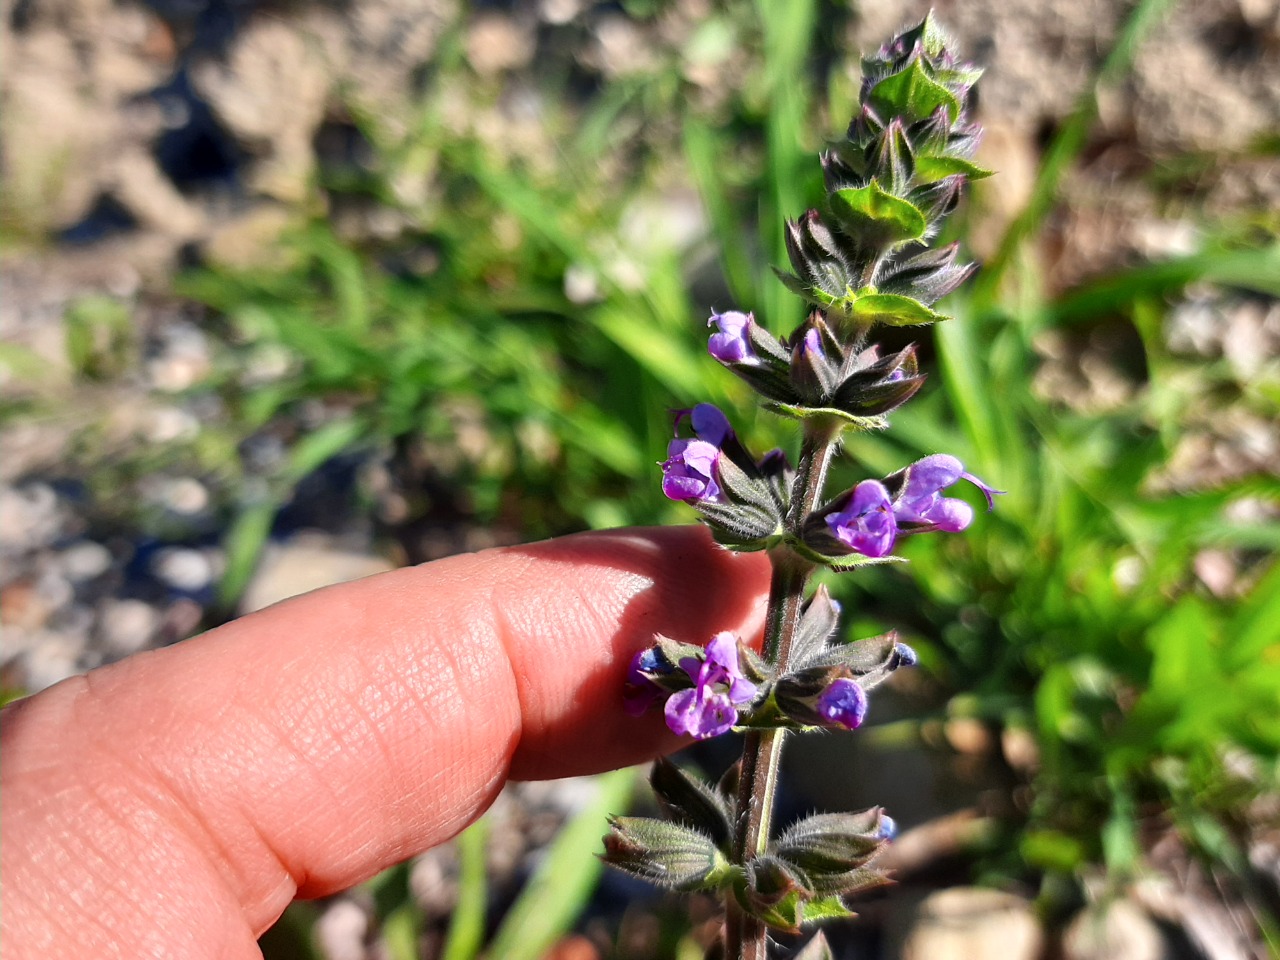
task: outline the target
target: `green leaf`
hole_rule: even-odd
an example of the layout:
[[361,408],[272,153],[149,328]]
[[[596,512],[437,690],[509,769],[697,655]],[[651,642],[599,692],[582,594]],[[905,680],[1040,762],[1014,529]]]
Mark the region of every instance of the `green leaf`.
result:
[[655,762],[650,775],[650,783],[664,811],[672,820],[708,836],[723,850],[728,850],[732,843],[731,813],[727,802],[710,786],[703,783],[665,758],[660,758]]
[[846,422],[853,428],[861,431],[878,430],[883,429],[889,424],[884,416],[859,417],[833,407],[811,407],[774,401],[764,401],[761,406],[778,415],[800,420],[815,418],[829,418]]
[[796,276],[774,267],[773,271],[780,281],[793,293],[805,299],[813,305],[827,310],[840,302],[838,298]]
[[1073,871],[1085,858],[1086,853],[1080,841],[1061,832],[1048,830],[1041,830],[1027,833],[1020,844],[1020,850],[1023,857],[1033,867],[1060,871],[1065,873]]
[[495,936],[487,955],[490,960],[541,960],[554,942],[570,928],[582,911],[595,887],[602,865],[596,856],[600,837],[607,827],[609,811],[623,808],[628,804],[636,776],[636,770],[624,769],[600,776],[598,795],[563,828],[517,902],[512,907]]
[[849,909],[839,898],[834,896],[810,900],[804,903],[802,910],[801,923],[808,923],[831,919],[845,919],[855,917],[857,914]]
[[611,817],[610,831],[604,838],[604,862],[629,874],[663,886],[679,890],[710,889],[723,872],[725,862],[712,837],[701,831],[678,823],[644,817]]
[[886,121],[895,116],[907,117],[914,120],[926,119],[940,107],[946,107],[950,120],[955,123],[961,108],[960,101],[945,87],[930,77],[922,62],[917,58],[905,69],[883,79],[873,87],[868,96],[869,102]]
[[868,243],[894,244],[920,239],[926,231],[927,222],[922,212],[913,204],[884,190],[874,178],[864,187],[837,190],[829,196],[832,214],[846,232],[864,239]]
[[1278,659],[1275,641],[1276,624],[1280,622],[1280,562],[1275,562],[1239,607],[1226,633],[1229,640],[1228,664],[1235,670],[1247,670],[1260,658],[1269,658],[1273,663]]
[[950,319],[947,315],[936,312],[913,298],[898,294],[870,294],[856,297],[851,306],[852,316],[861,320],[895,326],[919,325],[939,322]]
[[445,941],[440,954],[442,960],[472,960],[479,955],[484,940],[487,897],[486,851],[489,829],[487,818],[481,817],[456,838],[460,865],[457,902],[450,919]]
[[932,183],[957,174],[963,175],[972,180],[982,179],[993,175],[993,171],[980,167],[966,159],[943,155],[917,155],[915,165],[915,180],[921,185]]
[[877,558],[869,557],[856,553],[846,556],[825,558],[822,562],[832,570],[836,572],[848,571],[860,566],[909,562],[906,558],[894,555],[890,555]]

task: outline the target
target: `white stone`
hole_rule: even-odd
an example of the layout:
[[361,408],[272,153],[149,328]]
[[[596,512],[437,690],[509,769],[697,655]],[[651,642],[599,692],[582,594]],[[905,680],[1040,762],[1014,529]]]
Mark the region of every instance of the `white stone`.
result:
[[287,543],[270,545],[265,551],[258,568],[241,601],[240,612],[247,613],[269,606],[282,600],[333,584],[350,581],[394,569],[394,565],[385,558],[338,549],[324,535],[302,534]]
[[159,552],[153,560],[151,565],[152,571],[157,578],[176,589],[194,592],[205,588],[213,581],[215,574],[214,564],[209,556],[202,551],[190,548],[169,548]]
[[91,541],[82,541],[66,548],[58,554],[57,563],[64,576],[72,583],[81,583],[91,580],[107,571],[112,564],[112,555],[104,545]]
[[100,640],[110,653],[119,656],[132,654],[149,646],[160,624],[160,613],[147,603],[136,599],[107,600],[99,610],[99,632]]
[[1043,951],[1044,936],[1031,903],[1013,894],[988,889],[957,887],[934,893],[920,903],[903,939],[900,954],[901,960],[972,960],[997,957],[1001,960],[1038,960]]

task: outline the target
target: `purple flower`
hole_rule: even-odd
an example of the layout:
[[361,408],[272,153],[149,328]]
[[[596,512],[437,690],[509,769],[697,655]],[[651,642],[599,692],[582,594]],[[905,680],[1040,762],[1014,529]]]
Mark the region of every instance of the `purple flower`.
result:
[[716,359],[724,363],[732,363],[742,361],[753,355],[748,332],[749,327],[753,322],[753,315],[735,311],[729,311],[721,314],[713,313],[707,323],[717,325],[719,331],[709,338],[708,348],[711,355]]
[[883,557],[892,550],[897,534],[897,524],[888,492],[883,484],[875,480],[864,480],[855,487],[846,509],[827,515],[825,520],[835,538],[853,550],[870,557]]
[[728,419],[720,409],[712,404],[703,403],[695,406],[687,413],[696,436],[700,439],[720,447],[732,432]]
[[859,727],[864,720],[868,707],[868,699],[866,693],[855,680],[847,678],[839,678],[831,682],[819,698],[816,707],[818,714],[826,721],[851,729]]
[[973,509],[966,503],[958,499],[943,497],[941,491],[962,479],[974,484],[983,494],[990,510],[994,505],[994,495],[1000,493],[965,471],[962,462],[950,455],[936,454],[919,460],[908,468],[906,485],[893,504],[894,517],[901,524],[926,524],[935,529],[947,532],[959,532],[968,527],[973,520]]
[[674,693],[666,702],[665,713],[668,725],[675,733],[703,739],[726,733],[738,721],[737,705],[749,702],[756,696],[757,688],[741,671],[738,654],[738,639],[732,632],[720,632],[706,645],[704,659],[688,658],[680,664],[695,682],[694,688]]
[[703,500],[719,501],[721,492],[714,478],[716,460],[720,454],[720,449],[715,445],[698,440],[674,439],[668,447],[668,459],[662,463],[663,476],[662,491],[669,499],[690,502]]
[[886,814],[881,813],[879,824],[875,835],[878,839],[885,840],[891,840],[897,835],[898,829],[896,822],[893,818]]
[[629,666],[624,689],[624,709],[632,716],[640,716],[650,707],[663,691],[647,674],[661,671],[663,667],[654,649],[649,648],[636,652]]
[[695,434],[695,439],[676,438],[671,441],[668,448],[668,459],[661,464],[663,473],[662,490],[669,499],[690,502],[704,501],[719,502],[722,490],[715,479],[715,467],[722,445],[732,432],[726,416],[712,404],[699,404],[690,410],[677,413],[676,427],[688,416]]

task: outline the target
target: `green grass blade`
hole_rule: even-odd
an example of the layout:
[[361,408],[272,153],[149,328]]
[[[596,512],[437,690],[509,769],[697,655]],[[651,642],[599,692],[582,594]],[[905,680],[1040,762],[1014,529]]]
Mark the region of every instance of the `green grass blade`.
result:
[[268,536],[279,504],[273,499],[268,501],[253,503],[245,508],[235,517],[223,539],[223,548],[226,558],[226,566],[217,588],[217,605],[220,610],[228,612],[232,610],[250,581]]
[[1280,244],[1258,250],[1206,252],[1127,270],[1090,284],[1073,292],[1047,308],[1046,317],[1050,325],[1063,325],[1096,319],[1123,310],[1140,298],[1175,294],[1191,282],[1206,281],[1229,287],[1280,297]]
[[725,154],[725,144],[719,142],[709,126],[696,117],[688,117],[684,129],[684,150],[690,169],[711,221],[723,269],[737,304],[752,304],[756,298],[755,271],[743,243],[743,227],[725,190],[717,158]]
[[291,487],[313,472],[330,459],[357,442],[367,432],[367,425],[359,418],[332,421],[312,432],[292,448],[281,479]]
[[225,612],[232,609],[249,583],[269,534],[275,515],[296,484],[328,460],[357,442],[366,431],[366,426],[359,418],[331,422],[307,436],[294,447],[281,474],[277,479],[278,489],[274,495],[246,506],[234,520],[223,540],[223,546],[226,556],[226,569],[217,589],[217,607]]
[[445,941],[440,954],[442,960],[472,960],[479,955],[483,943],[487,900],[486,852],[489,831],[487,818],[482,817],[465,830],[457,839],[457,847],[460,864],[457,904],[451,917]]
[[598,857],[609,814],[622,812],[629,800],[638,776],[633,768],[608,773],[598,778],[599,792],[593,801],[570,820],[552,845],[547,856],[501,925],[488,952],[488,960],[539,960],[577,919],[595,887],[602,865]]
[[418,942],[421,934],[421,912],[413,902],[408,902],[396,908],[383,920],[381,933],[383,942],[390,960],[419,960]]
[[[809,88],[807,70],[817,5],[811,0],[758,0],[765,54],[765,68],[769,102],[765,129],[768,161],[767,192],[761,211],[763,221],[762,236],[766,238],[770,263],[783,264],[787,262],[784,234],[784,218],[802,216],[806,207],[804,187],[810,158],[800,136],[807,129]],[[780,283],[770,283],[765,286],[764,314],[766,323],[774,329],[789,330],[802,318],[802,305]]]
[[974,335],[974,325],[966,315],[934,326],[940,368],[949,399],[978,458],[978,466],[988,468],[999,461],[1000,446],[996,415],[991,398],[990,367],[983,360]]

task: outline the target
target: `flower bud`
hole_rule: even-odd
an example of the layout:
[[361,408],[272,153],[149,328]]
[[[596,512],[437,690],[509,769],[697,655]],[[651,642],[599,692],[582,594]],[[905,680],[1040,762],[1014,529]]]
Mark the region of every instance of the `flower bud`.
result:
[[714,841],[698,831],[676,824],[648,818],[613,817],[609,820],[611,829],[604,839],[604,861],[634,876],[674,889],[686,891],[715,888],[727,872],[727,863]]

